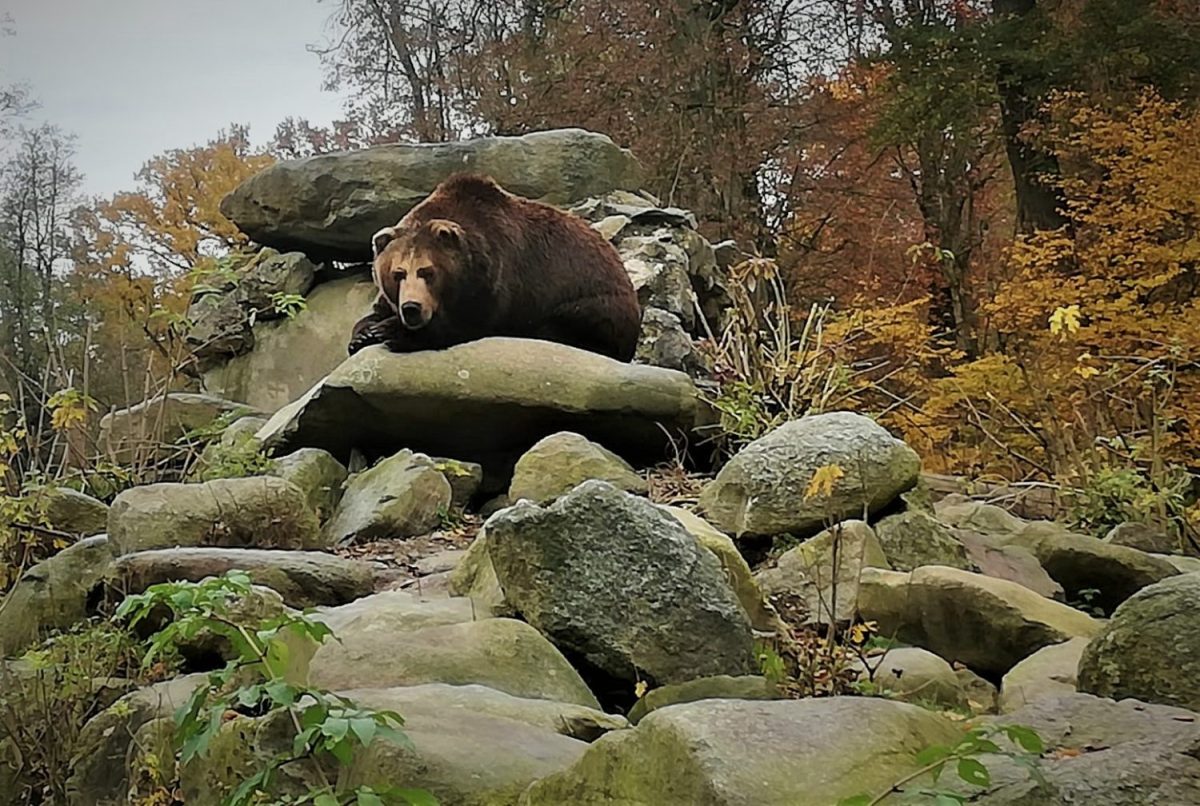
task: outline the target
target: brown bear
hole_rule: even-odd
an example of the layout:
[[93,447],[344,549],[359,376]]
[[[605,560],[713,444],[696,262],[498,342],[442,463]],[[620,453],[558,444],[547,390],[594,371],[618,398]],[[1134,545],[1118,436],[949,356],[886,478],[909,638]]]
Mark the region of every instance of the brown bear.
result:
[[628,362],[633,358],[639,334],[641,313],[636,293],[615,248],[583,220],[561,210],[511,194],[487,177],[462,173],[446,180],[395,225],[381,230],[373,237],[374,277],[379,293],[372,312],[355,325],[349,347],[351,355],[369,344],[382,343],[395,353],[437,349],[489,336],[525,337],[562,343]]

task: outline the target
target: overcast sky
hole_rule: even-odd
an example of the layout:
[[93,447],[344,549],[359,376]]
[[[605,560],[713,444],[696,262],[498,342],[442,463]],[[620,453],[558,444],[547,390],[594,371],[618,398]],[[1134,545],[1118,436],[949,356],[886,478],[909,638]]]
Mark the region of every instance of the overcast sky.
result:
[[325,125],[339,115],[341,101],[333,94],[322,91],[320,59],[305,47],[325,40],[334,0],[299,0],[0,0],[0,17],[10,14],[17,36],[0,38],[0,81],[25,81],[41,106],[29,117],[32,122],[50,121],[77,136],[77,165],[86,175],[85,192],[104,195],[133,186],[133,176],[147,158],[168,149],[201,143],[232,122],[249,124],[254,142],[266,141],[282,118],[295,114]]

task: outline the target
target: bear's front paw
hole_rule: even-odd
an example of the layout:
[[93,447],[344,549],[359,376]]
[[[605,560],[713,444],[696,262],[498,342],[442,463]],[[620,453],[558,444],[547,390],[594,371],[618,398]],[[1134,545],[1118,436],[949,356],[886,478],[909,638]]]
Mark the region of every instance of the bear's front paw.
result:
[[384,320],[372,324],[362,329],[357,333],[353,335],[348,347],[348,353],[352,355],[364,348],[372,345],[386,342],[394,329],[392,321]]

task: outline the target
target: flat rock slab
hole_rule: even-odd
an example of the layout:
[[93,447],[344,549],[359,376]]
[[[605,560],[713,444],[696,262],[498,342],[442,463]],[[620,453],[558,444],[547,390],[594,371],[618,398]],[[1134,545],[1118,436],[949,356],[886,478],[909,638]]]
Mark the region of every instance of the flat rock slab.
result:
[[248,572],[254,583],[268,587],[279,593],[287,605],[297,608],[344,604],[373,594],[373,568],[367,563],[346,559],[322,552],[215,548],[176,548],[138,552],[118,557],[112,570],[113,584],[125,593],[138,593],[155,584],[170,581],[198,581],[211,576],[219,576],[232,569]]
[[221,212],[255,241],[284,251],[299,250],[313,258],[346,261],[371,260],[370,237],[382,227],[393,225],[452,173],[466,171],[487,174],[512,193],[564,207],[615,190],[637,191],[643,170],[632,153],[615,145],[607,136],[576,128],[531,133],[520,137],[490,137],[436,144],[391,144],[276,163],[241,184],[221,202]]
[[659,461],[669,449],[668,436],[687,436],[702,419],[702,407],[691,379],[682,372],[624,363],[572,347],[535,340],[494,337],[435,351],[395,354],[380,346],[369,347],[349,358],[299,400],[276,413],[257,435],[277,454],[305,447],[323,448],[345,462],[354,448],[377,457],[408,448],[430,455],[479,462],[490,470],[500,463],[509,468],[518,456],[545,436],[561,431],[574,431],[633,461]]

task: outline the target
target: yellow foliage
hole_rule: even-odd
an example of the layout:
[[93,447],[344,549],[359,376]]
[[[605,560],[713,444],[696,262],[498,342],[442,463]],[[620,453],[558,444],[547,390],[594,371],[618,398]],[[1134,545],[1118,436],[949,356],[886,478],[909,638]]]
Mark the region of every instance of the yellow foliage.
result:
[[831,496],[838,480],[846,476],[843,468],[836,464],[829,464],[817,468],[807,485],[804,495],[805,501],[817,497],[827,497]]

